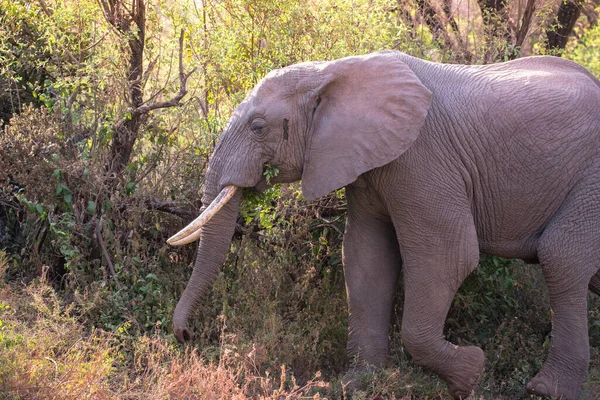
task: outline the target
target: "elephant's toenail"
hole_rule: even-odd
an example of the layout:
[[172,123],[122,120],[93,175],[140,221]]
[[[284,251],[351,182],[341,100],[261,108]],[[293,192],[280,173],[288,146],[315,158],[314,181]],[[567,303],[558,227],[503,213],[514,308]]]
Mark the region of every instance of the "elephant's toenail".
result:
[[534,392],[537,393],[543,393],[543,394],[547,393],[547,389],[545,385],[546,384],[540,383],[535,387]]

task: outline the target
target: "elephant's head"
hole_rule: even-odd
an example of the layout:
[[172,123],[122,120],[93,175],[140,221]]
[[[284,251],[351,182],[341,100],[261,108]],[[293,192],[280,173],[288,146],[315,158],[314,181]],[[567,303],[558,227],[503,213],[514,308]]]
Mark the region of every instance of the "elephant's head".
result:
[[422,84],[410,68],[393,51],[324,62],[311,62],[294,65],[271,72],[256,86],[234,112],[213,154],[206,176],[203,203],[207,206],[201,216],[169,240],[169,244],[180,245],[201,238],[194,272],[174,313],[174,332],[180,343],[192,337],[186,327],[188,315],[211,286],[226,255],[234,229],[241,195],[240,188],[264,185],[263,169],[267,162],[280,170],[279,174],[272,182],[292,182],[302,179],[303,195],[309,199],[314,199],[352,183],[359,175],[393,161],[409,147],[417,137],[424,122],[431,99],[431,93]]

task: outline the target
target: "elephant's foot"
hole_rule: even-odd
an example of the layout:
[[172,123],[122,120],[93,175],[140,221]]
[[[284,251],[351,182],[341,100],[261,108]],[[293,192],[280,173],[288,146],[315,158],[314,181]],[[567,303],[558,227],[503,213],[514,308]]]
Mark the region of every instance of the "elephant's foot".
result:
[[577,400],[580,395],[583,383],[582,379],[578,379],[571,377],[561,376],[547,372],[545,367],[528,383],[526,388],[528,393],[538,396],[549,398],[553,398],[565,400]]
[[362,389],[364,388],[363,381],[364,378],[372,374],[376,371],[376,367],[369,365],[363,365],[359,366],[357,365],[347,371],[342,378],[342,385],[346,392],[351,392]]
[[440,374],[447,384],[451,396],[455,399],[466,399],[472,392],[479,381],[484,367],[485,359],[484,352],[478,347],[474,346],[460,347],[456,346],[454,351],[457,352],[453,355],[452,366]]

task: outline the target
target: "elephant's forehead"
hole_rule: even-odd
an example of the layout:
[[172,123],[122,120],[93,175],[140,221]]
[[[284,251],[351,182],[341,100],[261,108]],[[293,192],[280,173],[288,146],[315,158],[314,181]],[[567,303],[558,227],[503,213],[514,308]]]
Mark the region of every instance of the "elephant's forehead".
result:
[[278,96],[280,96],[285,86],[284,82],[276,77],[271,77],[267,76],[260,81],[247,96],[244,103],[245,103],[246,107],[260,107]]
[[258,83],[250,93],[251,94],[247,97],[252,100],[257,101],[266,96],[270,96],[276,92],[276,86],[271,78],[265,77]]
[[272,104],[273,101],[280,102],[286,97],[286,93],[291,95],[298,87],[298,82],[312,81],[320,72],[327,63],[321,62],[305,62],[273,70],[260,80],[247,96],[240,108],[247,111],[251,108],[256,108],[260,109]]
[[232,115],[232,118],[244,118],[244,116],[252,115],[258,113],[263,114],[270,103],[272,101],[276,98],[276,91],[271,87],[265,87],[259,84],[258,84],[246,97],[238,106]]
[[262,97],[269,96],[275,94],[283,88],[290,80],[294,79],[293,74],[288,68],[284,68],[271,71],[262,79],[258,83],[252,91],[251,94],[257,97]]

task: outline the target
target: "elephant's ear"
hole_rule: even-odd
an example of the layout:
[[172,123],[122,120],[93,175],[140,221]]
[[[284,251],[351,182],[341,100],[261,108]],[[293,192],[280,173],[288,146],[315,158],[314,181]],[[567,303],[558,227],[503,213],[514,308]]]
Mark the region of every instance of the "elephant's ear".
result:
[[376,53],[371,55],[346,58],[321,64],[320,68],[323,79],[317,90],[312,92],[312,122],[302,176],[302,188],[304,196],[309,199],[314,199],[354,182],[361,174],[391,162],[404,152],[416,139],[424,123],[431,100],[431,93],[408,66],[392,53]]

